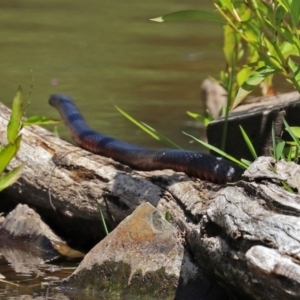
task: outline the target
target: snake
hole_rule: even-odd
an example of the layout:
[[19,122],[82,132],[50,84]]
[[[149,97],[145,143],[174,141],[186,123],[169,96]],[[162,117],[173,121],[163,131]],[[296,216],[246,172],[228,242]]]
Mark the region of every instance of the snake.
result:
[[190,150],[168,149],[150,149],[131,144],[100,133],[90,128],[71,97],[67,95],[59,94],[51,94],[49,100],[49,104],[58,110],[73,140],[82,148],[92,153],[107,157],[126,165],[136,170],[145,171],[149,171],[171,169],[178,172],[182,172],[189,176],[214,183],[221,184],[237,181],[240,177],[242,172],[242,168],[222,157],[218,157],[213,155]]

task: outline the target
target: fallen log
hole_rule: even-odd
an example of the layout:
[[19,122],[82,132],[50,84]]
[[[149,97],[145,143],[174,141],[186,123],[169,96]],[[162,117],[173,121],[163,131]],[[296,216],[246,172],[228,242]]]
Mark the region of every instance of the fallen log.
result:
[[[128,167],[112,160],[86,151],[60,139],[49,131],[39,126],[32,126],[21,129],[23,137],[20,150],[7,169],[11,169],[22,163],[26,163],[22,176],[19,181],[5,191],[7,195],[38,209],[39,213],[46,218],[48,223],[57,230],[61,232],[66,231],[68,236],[73,236],[68,230],[76,231],[76,236],[82,238],[81,244],[85,244],[87,239],[92,239],[94,243],[103,237],[103,227],[100,219],[99,206],[109,227],[113,228],[126,217],[132,213],[137,206],[147,201],[164,213],[169,210],[173,219],[191,220],[202,213],[203,202],[199,201],[206,189],[212,186],[219,190],[219,186],[192,179],[181,173],[177,173],[171,170],[148,172],[135,171]],[[0,144],[6,144],[6,127],[11,111],[0,102],[0,125],[3,129],[0,133]],[[202,184],[204,188],[200,188]]]
[[[141,203],[148,202],[163,213],[170,212],[172,222],[185,236],[186,246],[196,259],[199,266],[223,284],[256,299],[298,299],[300,292],[299,262],[300,244],[300,222],[298,208],[300,201],[296,183],[293,187],[296,193],[292,195],[280,187],[280,181],[288,179],[266,174],[270,163],[276,170],[276,164],[267,159],[266,168],[263,173],[257,176],[251,172],[247,174],[246,181],[241,181],[236,185],[225,187],[191,178],[181,173],[177,173],[170,170],[146,172],[136,171],[117,162],[90,153],[61,140],[48,131],[37,126],[23,129],[23,138],[20,151],[10,167],[14,167],[21,162],[27,162],[22,176],[18,182],[6,190],[6,195],[12,196],[22,202],[36,208],[49,225],[69,236],[74,236],[83,243],[100,240],[102,225],[99,216],[99,205],[108,224],[113,227],[134,211]],[[5,128],[8,121],[10,110],[0,103],[0,127]],[[0,143],[5,144],[6,135],[4,130],[0,132]],[[294,170],[295,166],[281,166],[277,170]],[[294,200],[280,202],[274,197],[280,193],[280,198]],[[285,171],[285,176],[295,176],[298,172],[292,173]],[[258,166],[264,165],[260,160]]]

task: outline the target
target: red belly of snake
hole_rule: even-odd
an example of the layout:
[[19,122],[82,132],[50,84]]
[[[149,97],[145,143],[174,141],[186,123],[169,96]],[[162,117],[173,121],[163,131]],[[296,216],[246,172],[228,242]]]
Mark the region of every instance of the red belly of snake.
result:
[[194,151],[185,150],[165,149],[152,150],[127,143],[102,134],[95,131],[89,127],[72,99],[66,95],[54,94],[50,96],[49,104],[56,108],[59,112],[74,141],[81,147],[93,153],[108,157],[127,165],[137,170],[149,171],[158,170],[171,169],[176,171],[183,172],[187,175],[220,184],[235,181],[240,177],[242,170],[240,167],[222,158]]

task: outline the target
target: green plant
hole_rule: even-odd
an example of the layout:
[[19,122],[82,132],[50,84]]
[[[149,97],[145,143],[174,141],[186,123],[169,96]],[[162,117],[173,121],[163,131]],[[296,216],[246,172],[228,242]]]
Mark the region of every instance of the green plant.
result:
[[170,223],[171,221],[171,215],[169,211],[166,211],[165,216],[165,220]]
[[[300,127],[290,127],[287,122],[284,118],[283,121],[285,127],[285,131],[287,131],[289,135],[292,139],[292,141],[286,141],[282,139],[278,140],[280,141],[275,142],[273,137],[273,156],[276,160],[283,159],[287,161],[293,161],[297,163],[298,163],[300,155]],[[274,137],[274,132],[273,135]]]
[[24,162],[10,171],[5,173],[7,167],[12,159],[17,153],[20,148],[22,137],[21,131],[24,126],[36,125],[57,123],[57,120],[53,120],[47,117],[37,116],[33,116],[24,121],[23,117],[24,113],[23,108],[23,97],[21,87],[19,87],[15,97],[14,96],[12,107],[12,112],[7,127],[7,139],[8,143],[5,145],[1,145],[0,154],[0,191],[1,191],[16,182],[21,175],[23,169],[25,165]]
[[266,0],[262,1],[254,0],[220,0],[218,1],[212,0],[212,3],[216,10],[216,12],[193,10],[180,11],[159,17],[151,20],[157,22],[203,20],[209,20],[223,23],[224,33],[224,41],[223,50],[226,61],[226,67],[220,74],[220,82],[227,92],[227,106],[225,112],[225,121],[223,130],[222,145],[221,149],[224,149],[227,131],[227,122],[229,110],[235,107],[239,104],[259,85],[264,82],[268,90],[272,90],[272,79],[275,74],[282,74],[300,93],[300,65],[297,61],[300,55],[300,46],[299,33],[297,28],[300,18],[300,0]]
[[103,214],[102,211],[100,203],[98,203],[98,208],[100,215],[101,221],[103,225],[104,230],[107,236],[109,233],[105,219]]
[[187,110],[187,114],[191,117],[201,122],[205,127],[213,120],[214,120],[214,118],[210,113],[208,110],[207,115],[208,116],[204,116],[200,114],[195,113],[188,111]]
[[168,14],[151,20],[156,22],[175,21],[198,20],[210,20],[224,23],[224,45],[223,49],[227,64],[227,68],[221,74],[221,81],[228,93],[229,100],[231,100],[231,107],[235,107],[264,80],[271,77],[275,74],[280,73],[300,92],[300,65],[296,62],[296,58],[300,56],[300,46],[299,33],[297,28],[300,20],[300,1],[296,0],[267,0],[263,1],[251,0],[246,1],[236,0],[221,0],[217,1],[211,0],[218,13],[193,10],[184,11]]

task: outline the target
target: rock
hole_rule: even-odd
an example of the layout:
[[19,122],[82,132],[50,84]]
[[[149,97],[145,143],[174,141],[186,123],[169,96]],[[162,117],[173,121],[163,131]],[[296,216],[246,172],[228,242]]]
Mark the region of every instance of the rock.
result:
[[219,117],[222,107],[225,107],[227,103],[227,93],[225,89],[219,84],[215,81],[212,80],[208,78],[203,81],[201,85],[201,99],[205,106],[209,111],[211,115],[215,118]]
[[198,268],[179,241],[177,230],[170,224],[158,210],[148,203],[142,204],[112,232],[89,252],[74,273],[63,282],[62,289],[67,290],[74,289],[83,290],[88,294],[102,293],[108,290],[120,295],[146,295],[150,297],[157,297],[163,299],[227,299],[226,293],[218,285],[214,285],[202,276]]
[[[16,208],[8,214],[4,221],[1,223],[0,234],[0,250],[9,262],[13,263],[16,257],[19,257],[16,262],[16,266],[21,261],[25,260],[24,264],[39,264],[45,261],[53,260],[61,255],[73,258],[78,257],[84,257],[83,253],[77,251],[72,249],[45,224],[37,213],[26,205],[18,204]],[[19,254],[17,255],[8,255],[16,250]],[[35,254],[33,255],[28,256],[28,251]]]

